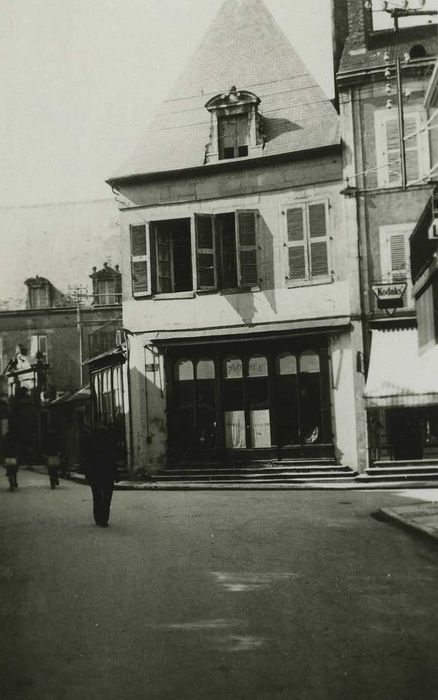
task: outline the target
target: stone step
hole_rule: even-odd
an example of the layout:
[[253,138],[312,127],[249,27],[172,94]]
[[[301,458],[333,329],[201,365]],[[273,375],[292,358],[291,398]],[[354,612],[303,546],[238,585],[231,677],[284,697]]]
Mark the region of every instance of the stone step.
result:
[[288,471],[284,470],[278,471],[271,470],[269,473],[251,472],[244,474],[237,472],[232,473],[212,472],[208,474],[197,472],[189,471],[182,473],[159,473],[152,479],[156,482],[198,481],[215,482],[233,482],[240,481],[243,483],[258,483],[301,480],[312,481],[341,479],[346,480],[353,480],[357,475],[357,473],[347,468],[340,469],[303,471]]

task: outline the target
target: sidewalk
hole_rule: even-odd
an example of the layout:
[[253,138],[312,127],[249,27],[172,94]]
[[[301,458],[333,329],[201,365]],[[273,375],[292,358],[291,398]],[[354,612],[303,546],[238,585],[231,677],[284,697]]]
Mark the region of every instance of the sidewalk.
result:
[[400,526],[433,539],[438,545],[438,494],[437,501],[433,502],[428,501],[424,503],[420,501],[402,506],[381,509],[378,513],[379,518],[395,523]]

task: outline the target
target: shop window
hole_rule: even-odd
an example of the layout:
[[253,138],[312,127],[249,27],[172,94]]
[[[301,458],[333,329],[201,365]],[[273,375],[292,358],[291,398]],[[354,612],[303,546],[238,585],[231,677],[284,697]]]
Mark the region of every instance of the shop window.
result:
[[293,285],[298,283],[327,281],[331,280],[329,253],[328,207],[326,202],[311,203],[298,205],[288,208],[285,212],[286,216],[288,263],[288,273],[286,277],[288,283]]
[[[378,185],[382,187],[401,185],[401,167],[400,144],[398,115],[396,111],[384,109],[376,111],[374,115],[375,122],[376,158]],[[428,137],[428,131],[421,131],[424,124],[424,116],[418,112],[405,112],[404,119],[406,162],[406,176],[407,182],[415,182],[429,170]]]
[[299,359],[299,392],[300,414],[300,423],[301,441],[305,444],[313,444],[322,441],[322,394],[319,355],[315,352],[310,350],[302,353]]
[[223,396],[224,412],[225,434],[225,447],[234,449],[246,447],[246,430],[243,377],[243,367],[242,360],[236,356],[228,356],[223,363],[223,375],[224,379]]
[[296,356],[291,353],[286,351],[277,355],[276,360],[276,421],[277,441],[279,446],[292,446],[300,443],[300,437],[298,395],[298,368]]
[[238,211],[237,212],[214,215],[196,215],[197,264],[198,290],[228,289],[235,287],[249,287],[258,285],[257,252],[257,211]]
[[249,410],[249,421],[251,446],[255,448],[271,447],[271,429],[269,403],[268,366],[267,357],[260,355],[256,355],[249,358],[248,369],[248,379],[247,386]]
[[215,445],[216,439],[216,411],[215,388],[215,366],[213,361],[207,358],[202,358],[197,362],[196,369],[196,430],[197,444],[203,447],[211,447]]
[[406,283],[407,287],[402,299],[404,308],[409,308],[413,306],[411,277],[410,266],[410,257],[409,238],[414,228],[415,224],[410,224],[390,225],[380,227],[380,252],[381,272],[382,282],[399,283]]

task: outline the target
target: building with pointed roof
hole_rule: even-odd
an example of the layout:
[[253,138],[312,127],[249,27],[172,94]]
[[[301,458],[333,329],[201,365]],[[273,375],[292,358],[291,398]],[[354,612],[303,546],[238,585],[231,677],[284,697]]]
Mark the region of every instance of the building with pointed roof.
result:
[[273,19],[262,0],[225,0],[202,42],[155,117],[135,152],[108,182],[119,195],[123,244],[123,318],[129,332],[130,424],[128,440],[132,468],[173,475],[175,466],[202,464],[208,469],[246,463],[312,465],[336,475],[361,465],[360,441],[363,411],[355,402],[356,387],[363,379],[356,369],[356,350],[362,347],[358,310],[357,257],[353,210],[342,194],[342,156],[339,115]]

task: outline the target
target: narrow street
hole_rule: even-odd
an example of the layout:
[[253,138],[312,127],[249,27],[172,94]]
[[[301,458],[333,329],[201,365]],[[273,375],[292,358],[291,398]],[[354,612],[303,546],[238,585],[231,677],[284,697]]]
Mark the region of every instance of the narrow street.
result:
[[0,696],[6,700],[78,700],[83,698],[184,700],[223,699],[291,699],[309,700],[434,698],[438,681],[438,656],[436,584],[438,572],[438,554],[429,543],[370,516],[380,507],[416,499],[416,493],[324,491],[248,492],[115,492],[109,529],[96,528],[92,520],[90,492],[87,487],[63,481],[57,491],[51,491],[46,476],[20,471],[18,492],[8,493],[4,479],[0,493],[1,543],[0,576],[1,613]]

